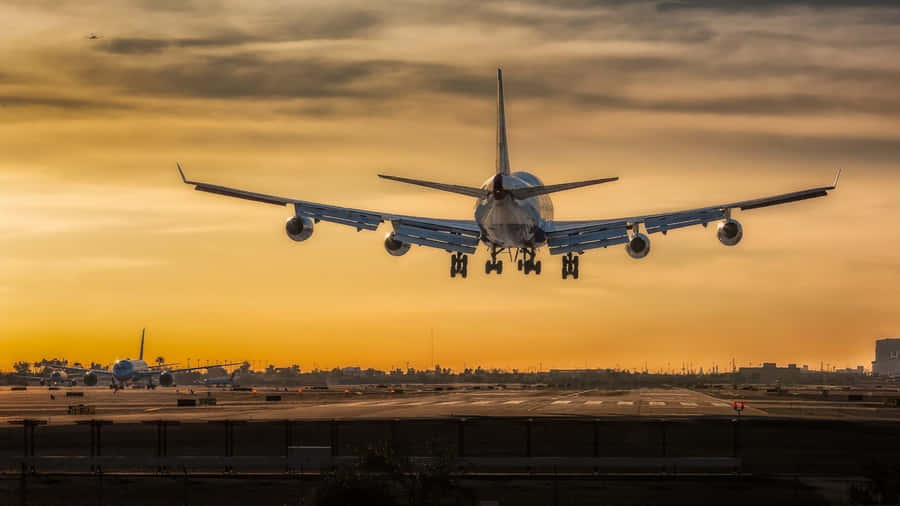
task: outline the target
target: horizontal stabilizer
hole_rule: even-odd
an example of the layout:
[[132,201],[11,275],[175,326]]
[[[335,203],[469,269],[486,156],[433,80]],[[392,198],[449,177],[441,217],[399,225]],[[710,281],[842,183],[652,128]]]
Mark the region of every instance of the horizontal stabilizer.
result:
[[406,183],[464,195],[476,198],[484,198],[491,192],[481,188],[471,187],[433,182],[399,177],[387,175],[379,174],[379,177],[390,180]]
[[512,189],[507,190],[515,199],[524,199],[541,195],[588,186],[610,182],[618,180],[618,177],[605,178],[558,184]]

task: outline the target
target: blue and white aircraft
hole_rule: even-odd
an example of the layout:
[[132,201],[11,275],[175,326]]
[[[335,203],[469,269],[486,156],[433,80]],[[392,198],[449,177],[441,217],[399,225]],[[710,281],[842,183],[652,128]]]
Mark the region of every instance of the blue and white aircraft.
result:
[[[69,367],[60,367],[68,372],[83,374],[83,383],[87,386],[97,385],[101,376],[111,379],[111,386],[116,389],[123,388],[127,385],[145,381],[148,389],[154,388],[158,385],[165,386],[174,386],[174,374],[213,367],[221,367],[235,365],[240,363],[212,364],[196,367],[173,369],[167,369],[167,367],[176,364],[168,364],[148,365],[143,358],[144,351],[145,329],[142,330],[139,355],[137,359],[128,358],[117,360],[113,365],[112,371],[100,369],[89,369]],[[154,384],[154,379],[158,380]]]
[[823,196],[835,189],[840,175],[839,171],[832,185],[801,190],[783,194],[680,211],[610,219],[567,221],[554,220],[550,193],[615,181],[617,176],[566,183],[546,185],[529,172],[512,172],[508,152],[502,76],[502,71],[498,69],[497,157],[495,173],[479,187],[464,186],[385,175],[378,175],[386,179],[464,195],[477,200],[473,220],[456,220],[402,215],[328,205],[188,180],[179,163],[178,169],[184,183],[194,186],[196,190],[280,206],[292,205],[295,213],[286,221],[286,233],[293,241],[305,241],[312,235],[315,223],[325,221],[350,226],[360,230],[376,230],[382,222],[389,221],[393,229],[385,235],[384,247],[391,256],[405,255],[413,244],[445,250],[451,254],[450,276],[467,277],[468,254],[473,254],[480,243],[487,247],[490,257],[485,264],[485,273],[502,273],[504,263],[496,257],[504,251],[515,252],[518,270],[526,274],[541,274],[542,263],[536,259],[537,248],[547,247],[551,255],[562,255],[562,278],[579,278],[579,256],[588,250],[623,244],[629,256],[635,259],[645,258],[651,249],[649,235],[689,226],[718,222],[717,238],[725,246],[737,245],[743,237],[742,225],[731,216],[734,209],[749,210]]

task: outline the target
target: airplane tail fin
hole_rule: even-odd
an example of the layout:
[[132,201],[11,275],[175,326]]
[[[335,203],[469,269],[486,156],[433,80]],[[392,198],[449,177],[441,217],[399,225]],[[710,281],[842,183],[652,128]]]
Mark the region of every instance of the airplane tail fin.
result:
[[142,331],[141,337],[141,341],[139,355],[139,360],[143,360],[144,348],[145,328],[143,328]]
[[496,173],[506,175],[510,174],[506,126],[502,74],[502,68],[497,68],[498,84],[497,101],[498,105],[497,118],[497,150]]

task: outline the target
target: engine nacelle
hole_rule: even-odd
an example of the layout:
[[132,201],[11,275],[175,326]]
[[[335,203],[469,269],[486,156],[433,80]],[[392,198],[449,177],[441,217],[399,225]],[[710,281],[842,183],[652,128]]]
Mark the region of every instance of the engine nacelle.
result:
[[305,216],[295,215],[287,220],[285,227],[288,237],[295,241],[299,242],[307,240],[313,234],[313,221]]
[[393,231],[385,235],[384,245],[385,249],[391,256],[401,256],[407,253],[410,249],[411,245],[395,239]]
[[84,385],[89,386],[93,386],[97,385],[98,381],[97,375],[89,371],[84,374],[83,381]]
[[737,220],[729,219],[722,222],[720,222],[717,228],[717,239],[724,245],[729,246],[733,246],[739,243],[743,236],[742,226]]
[[650,241],[649,237],[639,232],[638,234],[634,235],[626,245],[626,250],[630,257],[636,259],[640,259],[645,257],[649,254],[650,248]]
[[172,386],[174,383],[174,376],[169,371],[165,371],[160,374],[159,381],[159,385],[166,387]]

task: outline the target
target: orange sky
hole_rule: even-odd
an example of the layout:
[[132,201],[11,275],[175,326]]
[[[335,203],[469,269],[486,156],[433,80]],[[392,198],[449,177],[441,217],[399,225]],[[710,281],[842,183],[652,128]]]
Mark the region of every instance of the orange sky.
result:
[[[0,40],[0,324],[0,368],[44,357],[105,361],[136,354],[140,327],[148,326],[148,353],[172,361],[207,359],[251,360],[303,367],[431,365],[431,331],[436,335],[436,358],[445,368],[472,365],[503,367],[673,367],[767,361],[869,366],[876,338],[900,335],[898,159],[900,155],[899,9],[838,0],[811,10],[801,1],[566,2],[513,1],[349,3],[315,2],[144,1],[59,3],[29,0],[0,3],[0,17],[8,21]],[[310,242],[292,243],[282,230],[291,210],[193,192],[179,182],[173,163],[181,161],[190,177],[314,201],[385,211],[456,218],[471,218],[471,199],[377,179],[380,172],[476,186],[494,171],[494,67],[505,67],[511,165],[553,183],[619,175],[619,182],[554,195],[557,219],[602,218],[720,203],[830,183],[837,167],[846,169],[838,192],[822,199],[736,214],[746,233],[738,248],[722,247],[711,229],[687,229],[653,237],[650,257],[636,262],[619,247],[586,253],[578,282],[559,280],[559,259],[542,252],[545,275],[524,277],[513,269],[488,278],[475,267],[466,281],[448,278],[448,254],[418,247],[402,258],[387,256],[381,243],[387,224],[373,234],[321,222]],[[485,261],[481,250],[469,264]]]

